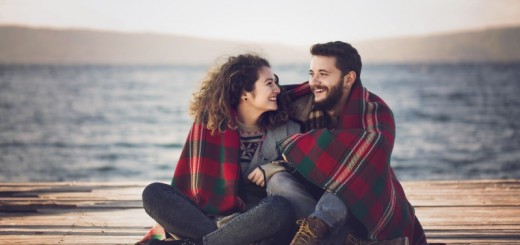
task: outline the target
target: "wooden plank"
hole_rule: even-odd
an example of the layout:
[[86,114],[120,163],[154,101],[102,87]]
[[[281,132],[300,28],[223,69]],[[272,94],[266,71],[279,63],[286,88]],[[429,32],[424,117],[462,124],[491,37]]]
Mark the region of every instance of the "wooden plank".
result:
[[[147,183],[133,182],[88,182],[84,183],[66,182],[53,182],[51,183],[0,183],[0,244],[130,244],[140,239],[155,222],[142,210],[141,193]],[[429,242],[444,242],[450,244],[520,244],[520,180],[470,180],[468,181],[437,181],[403,182],[403,187],[409,199],[414,206],[418,217],[424,228]]]

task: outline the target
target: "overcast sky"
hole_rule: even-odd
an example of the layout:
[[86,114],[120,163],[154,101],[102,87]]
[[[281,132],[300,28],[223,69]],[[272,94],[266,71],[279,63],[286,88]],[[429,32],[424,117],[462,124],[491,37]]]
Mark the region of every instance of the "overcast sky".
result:
[[4,25],[9,24],[65,28],[81,28],[141,32],[165,33],[199,37],[279,43],[297,45],[305,45],[333,40],[356,41],[399,36],[422,36],[434,33],[443,33],[469,29],[472,30],[492,27],[520,25],[520,0],[385,0],[381,1],[369,0],[360,1],[338,0],[266,0],[258,1],[236,0],[207,0],[203,1],[191,0],[70,0],[0,0],[0,24]]

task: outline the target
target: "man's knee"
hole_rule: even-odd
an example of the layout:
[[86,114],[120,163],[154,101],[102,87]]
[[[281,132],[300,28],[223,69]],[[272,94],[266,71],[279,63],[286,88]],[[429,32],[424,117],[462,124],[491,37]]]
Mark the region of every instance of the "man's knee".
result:
[[291,192],[295,188],[297,187],[297,183],[295,179],[289,173],[285,172],[278,172],[271,177],[267,184],[267,190],[268,194],[273,195],[282,194]]

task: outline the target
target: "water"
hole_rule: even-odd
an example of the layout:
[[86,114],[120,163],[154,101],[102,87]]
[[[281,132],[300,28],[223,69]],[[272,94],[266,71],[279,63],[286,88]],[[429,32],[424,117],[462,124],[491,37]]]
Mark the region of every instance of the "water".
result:
[[[206,72],[208,66],[90,66],[0,65],[0,181],[134,181],[169,181],[191,123],[187,110],[192,93],[199,87],[198,82]],[[401,180],[469,179],[498,178],[520,178],[520,64],[442,65],[368,65],[363,68],[362,77],[365,86],[385,100],[394,111],[397,128],[397,134],[392,160],[392,166]],[[305,81],[307,76],[308,65],[297,65],[272,67],[284,84]]]

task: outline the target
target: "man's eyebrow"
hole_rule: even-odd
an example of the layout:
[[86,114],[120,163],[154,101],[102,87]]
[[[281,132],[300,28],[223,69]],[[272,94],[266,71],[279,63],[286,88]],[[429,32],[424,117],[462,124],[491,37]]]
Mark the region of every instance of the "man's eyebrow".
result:
[[[322,69],[318,70],[318,72],[329,72],[329,71],[325,69]],[[313,72],[313,70],[311,69],[309,69],[309,72]]]

